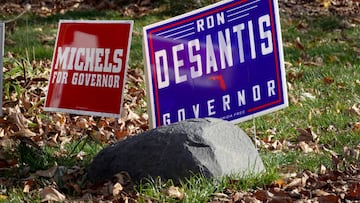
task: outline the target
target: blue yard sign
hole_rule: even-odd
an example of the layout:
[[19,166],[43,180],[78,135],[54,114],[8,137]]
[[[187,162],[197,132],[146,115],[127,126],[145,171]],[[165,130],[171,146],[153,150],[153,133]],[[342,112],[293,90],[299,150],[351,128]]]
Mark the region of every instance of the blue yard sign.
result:
[[242,0],[238,1],[222,1],[216,4],[176,17],[144,27],[143,31],[144,37],[144,53],[146,65],[146,74],[148,93],[148,103],[150,115],[150,123],[151,127],[161,126],[191,118],[216,117],[236,123],[278,110],[287,106],[287,95],[278,7],[277,0]]

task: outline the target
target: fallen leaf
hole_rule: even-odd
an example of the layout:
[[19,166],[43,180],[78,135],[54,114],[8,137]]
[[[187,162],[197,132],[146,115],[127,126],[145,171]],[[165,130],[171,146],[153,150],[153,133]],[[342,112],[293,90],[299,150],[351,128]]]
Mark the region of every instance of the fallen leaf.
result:
[[332,84],[334,81],[334,79],[326,76],[323,78],[324,83],[328,85]]
[[263,201],[261,202],[265,202],[271,197],[273,197],[273,194],[267,191],[263,190],[259,190],[254,193],[254,197],[258,200]]
[[84,157],[88,154],[86,152],[82,151],[81,151],[76,155],[76,159],[79,160],[84,160]]
[[267,202],[271,203],[293,203],[293,202],[290,196],[276,196],[272,197],[270,201]]
[[235,192],[235,193],[232,197],[232,201],[235,202],[240,202],[240,200],[244,198],[244,194],[240,192]]
[[359,116],[360,116],[360,103],[358,103],[354,104],[350,109],[350,112],[354,113]]
[[304,51],[305,49],[304,45],[300,42],[300,37],[297,37],[294,41],[294,43],[295,47],[296,47],[301,50]]
[[317,140],[318,136],[309,128],[305,129],[299,128],[295,130],[297,130],[300,134],[297,138],[297,141],[300,142],[313,142]]
[[360,184],[359,182],[357,183],[352,183],[349,189],[349,192],[348,197],[352,200],[360,200]]
[[54,166],[46,170],[40,170],[36,171],[36,173],[35,174],[40,177],[44,177],[49,178],[53,177],[56,172],[58,168],[58,166],[56,163]]
[[314,149],[308,144],[303,141],[299,142],[298,144],[303,152],[305,153],[309,153],[314,151]]
[[76,122],[76,126],[81,129],[87,129],[89,127],[88,122],[85,118],[79,118]]
[[286,188],[290,188],[290,189],[292,188],[301,187],[305,186],[305,182],[303,178],[296,178],[294,179],[284,187]]
[[305,101],[307,99],[314,100],[317,98],[315,96],[310,93],[306,92],[305,92],[301,94],[301,100]]
[[19,137],[27,137],[27,138],[31,137],[35,137],[36,135],[37,134],[28,129],[20,129],[20,130],[10,135],[10,136]]
[[171,198],[182,200],[184,198],[185,194],[183,191],[181,191],[179,187],[171,186],[165,191],[165,195]]
[[230,200],[229,196],[227,194],[223,193],[214,193],[210,196],[212,196],[214,201],[222,202],[226,202]]
[[113,187],[113,191],[112,192],[113,196],[118,196],[121,192],[123,189],[122,185],[120,183],[116,183]]
[[279,179],[275,180],[273,184],[277,186],[282,188],[286,186],[286,182],[282,179]]
[[356,122],[356,124],[355,122],[352,128],[353,131],[356,132],[360,132],[360,122]]
[[322,164],[321,163],[320,170],[320,174],[322,174],[322,175],[326,173],[327,172],[327,168]]
[[40,192],[41,201],[44,202],[50,201],[62,202],[66,200],[66,199],[65,195],[64,195],[55,189],[51,187],[44,187]]
[[327,196],[331,194],[325,191],[320,189],[317,189],[313,191],[313,193],[314,195],[319,197],[320,196]]
[[340,202],[340,198],[338,196],[334,195],[326,195],[324,196],[319,196],[317,199],[319,203],[336,203]]
[[25,181],[25,184],[23,190],[24,193],[29,193],[31,189],[35,184],[35,180],[33,179],[29,179]]

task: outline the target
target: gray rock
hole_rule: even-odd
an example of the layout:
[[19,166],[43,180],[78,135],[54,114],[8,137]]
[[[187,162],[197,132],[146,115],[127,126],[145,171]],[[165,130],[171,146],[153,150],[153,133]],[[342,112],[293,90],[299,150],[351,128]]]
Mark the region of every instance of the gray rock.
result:
[[122,171],[128,172],[134,181],[138,181],[143,178],[152,177],[160,177],[163,179],[171,179],[175,181],[182,180],[195,174],[201,173],[206,177],[217,177],[234,174],[256,174],[265,171],[262,161],[250,139],[242,130],[232,123],[218,119],[210,118],[204,119],[192,119],[166,126],[159,127],[126,139],[103,149],[94,159],[88,171],[88,177],[90,181],[95,182],[111,179],[116,174]]

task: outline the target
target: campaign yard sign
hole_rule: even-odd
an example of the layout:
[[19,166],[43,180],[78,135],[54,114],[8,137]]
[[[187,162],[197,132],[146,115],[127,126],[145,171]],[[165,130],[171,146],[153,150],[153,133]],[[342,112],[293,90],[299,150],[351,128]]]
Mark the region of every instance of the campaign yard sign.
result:
[[144,52],[146,63],[146,75],[149,99],[148,104],[150,109],[151,127],[164,125],[190,118],[207,117],[215,117],[235,122],[239,122],[283,108],[288,105],[279,17],[277,0],[241,0],[239,1],[223,1],[192,12],[144,27],[143,31],[144,39]]
[[44,109],[48,111],[57,111],[78,114],[111,117],[120,117],[123,98],[123,92],[130,46],[133,21],[70,21],[64,20],[59,22],[59,26],[52,64],[47,93]]

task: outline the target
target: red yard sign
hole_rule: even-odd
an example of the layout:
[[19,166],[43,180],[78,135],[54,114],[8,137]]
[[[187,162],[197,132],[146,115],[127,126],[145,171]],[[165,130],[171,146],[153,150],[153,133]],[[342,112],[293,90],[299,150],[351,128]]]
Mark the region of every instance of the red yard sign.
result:
[[123,92],[130,46],[133,21],[60,21],[54,53],[48,87],[48,91],[44,109],[47,111],[55,111],[79,114],[110,117],[120,117],[123,98]]

